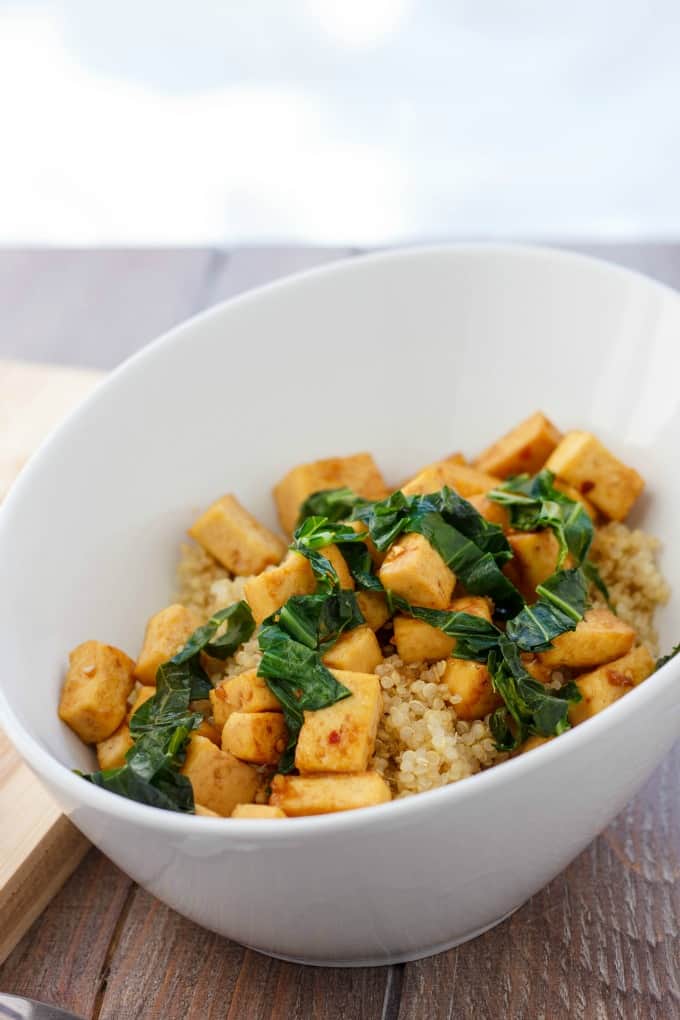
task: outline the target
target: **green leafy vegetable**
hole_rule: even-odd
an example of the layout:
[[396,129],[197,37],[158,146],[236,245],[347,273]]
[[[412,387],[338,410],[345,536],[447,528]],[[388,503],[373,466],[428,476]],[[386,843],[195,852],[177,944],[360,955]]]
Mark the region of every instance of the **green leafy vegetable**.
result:
[[680,643],[679,643],[673,647],[671,651],[657,660],[655,668],[658,670],[668,662],[680,653]]
[[592,560],[586,559],[581,566],[586,579],[598,589],[605,599],[610,609],[615,612],[615,607],[611,604],[609,592],[607,586],[601,576],[598,567]]
[[296,530],[290,548],[304,555],[308,560],[317,581],[317,592],[328,593],[340,585],[338,576],[331,562],[319,551],[324,547],[339,543],[347,544],[365,541],[363,536],[347,524],[335,523],[322,516],[313,516],[305,519]]
[[539,652],[549,648],[553,639],[566,631],[573,630],[583,617],[586,608],[587,596],[585,579],[581,568],[558,571],[536,588],[539,597],[536,603],[530,606],[526,605],[517,616],[508,622],[506,632],[508,637],[523,651]]
[[402,598],[392,595],[387,595],[393,607],[408,615],[425,622],[441,630],[450,637],[457,638],[452,657],[486,662],[489,652],[496,648],[502,633],[496,626],[485,619],[469,613],[430,609],[412,605]]
[[312,649],[323,652],[333,645],[344,631],[352,629],[365,623],[353,591],[349,590],[338,590],[328,595],[292,596],[280,610],[278,624],[282,628],[295,640]]
[[309,495],[301,506],[298,519],[298,526],[302,524],[307,517],[324,517],[331,522],[347,520],[355,507],[368,502],[348,488],[341,488],[332,490],[322,490]]
[[504,700],[505,706],[493,713],[490,722],[491,730],[499,750],[513,751],[531,734],[546,736],[559,735],[571,727],[568,718],[569,706],[581,700],[581,696],[575,684],[570,682],[558,690],[554,690],[533,679],[524,668],[516,645],[506,637],[502,635],[497,648],[489,654],[488,666],[494,688]]
[[184,647],[170,662],[181,663],[189,661],[202,651],[213,658],[224,660],[232,655],[238,647],[252,636],[255,628],[254,620],[248,603],[242,600],[216,612],[205,625],[198,628],[191,636]]
[[348,568],[358,588],[362,590],[377,591],[384,591],[383,586],[378,577],[374,572],[373,562],[364,542],[344,543],[340,542],[338,546],[347,563]]

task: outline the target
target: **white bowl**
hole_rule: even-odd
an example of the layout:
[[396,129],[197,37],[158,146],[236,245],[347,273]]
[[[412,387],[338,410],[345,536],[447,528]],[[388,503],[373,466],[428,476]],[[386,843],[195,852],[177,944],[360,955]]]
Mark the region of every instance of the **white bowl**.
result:
[[[292,463],[370,448],[392,480],[454,448],[474,452],[538,406],[564,427],[590,427],[645,476],[650,487],[637,516],[665,542],[662,565],[671,581],[680,577],[680,475],[676,468],[680,426],[680,300],[674,292],[633,273],[583,257],[536,248],[468,246],[396,252],[361,258],[290,279],[224,304],[181,326],[122,366],[60,427],[26,468],[0,512],[1,721],[21,753],[82,831],[134,879],[177,910],[209,928],[268,953],[306,962],[352,965],[410,960],[448,948],[497,923],[557,874],[618,813],[680,733],[680,657],[598,717],[532,753],[449,787],[386,805],[345,814],[284,821],[229,821],[188,817],[139,805],[87,784],[70,770],[91,765],[89,754],[55,714],[67,651],[91,636],[137,652],[147,617],[170,600],[178,543],[197,509],[228,489],[272,525],[271,485]],[[680,636],[670,608],[660,615],[663,646],[670,647]]]

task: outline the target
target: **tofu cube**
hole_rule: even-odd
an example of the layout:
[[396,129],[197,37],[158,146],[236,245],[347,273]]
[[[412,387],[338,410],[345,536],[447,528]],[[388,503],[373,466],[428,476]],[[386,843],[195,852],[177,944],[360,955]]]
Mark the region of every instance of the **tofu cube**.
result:
[[606,608],[596,608],[588,611],[574,630],[563,633],[553,640],[551,649],[539,654],[539,660],[548,667],[568,667],[572,669],[587,669],[610,662],[621,657],[630,651],[635,641],[635,631]]
[[330,545],[318,549],[319,553],[325,557],[331,564],[338,576],[341,588],[353,590],[355,587],[355,582],[350,572],[344,557],[336,545]]
[[158,667],[172,658],[202,622],[194,612],[181,604],[173,604],[150,618],[147,625],[143,645],[135,667],[135,677],[143,684],[154,686]]
[[572,500],[581,504],[591,519],[596,522],[598,515],[598,511],[588,498],[584,495],[579,490],[558,478],[555,478],[553,483],[555,488]]
[[351,696],[323,709],[304,712],[304,722],[299,735],[295,758],[295,765],[301,773],[331,772],[336,773],[361,772],[365,770],[374,751],[378,725],[382,710],[382,694],[379,678],[374,675],[337,670],[332,670],[335,678],[352,692]]
[[197,816],[212,817],[217,818],[222,817],[215,812],[211,810],[200,804],[195,802],[194,807],[194,814]]
[[222,730],[222,749],[240,760],[260,765],[275,765],[286,747],[288,735],[284,718],[282,712],[261,712],[257,713],[231,712]]
[[233,711],[249,713],[256,712],[264,712],[281,711],[281,704],[268,687],[264,678],[258,676],[256,669],[251,669],[229,679],[222,681],[211,693],[211,701],[213,705],[213,713],[216,719],[215,707],[215,701],[223,701],[229,708],[227,716]]
[[277,567],[272,568],[249,580],[244,587],[245,598],[251,608],[255,621],[259,625],[268,617],[277,611],[291,596],[313,594],[316,589],[316,581],[308,560],[299,552],[289,552],[284,561]]
[[128,751],[134,745],[127,722],[123,722],[114,732],[111,736],[102,741],[97,743],[96,748],[97,759],[100,770],[108,770],[120,767],[125,764],[125,757]]
[[456,491],[460,496],[467,498],[473,495],[483,493],[497,486],[501,479],[488,474],[468,465],[448,460],[429,465],[411,479],[402,487],[402,491],[407,495],[432,493],[446,486]]
[[[394,617],[394,637],[398,655],[404,663],[409,664],[422,661],[438,661],[448,658],[455,648],[456,640],[437,628],[423,621],[401,614]],[[481,617],[491,622],[491,606],[488,599],[476,596],[467,596],[453,600],[448,609],[453,612],[462,612]]]
[[655,661],[648,649],[643,646],[638,646],[622,657],[600,667],[577,678],[576,684],[582,696],[582,701],[569,707],[569,719],[572,725],[576,725],[595,715],[623,696],[653,673],[655,668]]
[[373,631],[377,631],[386,623],[390,616],[385,595],[378,591],[362,591],[357,594],[357,602],[362,615],[367,624]]
[[141,685],[136,692],[135,698],[128,712],[128,722],[134,714],[146,701],[155,696],[156,692],[156,687]]
[[346,523],[358,534],[365,534],[365,544],[374,566],[379,567],[384,560],[386,553],[378,550],[369,535],[367,526],[361,521],[351,521]]
[[374,632],[367,624],[343,633],[331,648],[323,655],[323,662],[330,669],[350,671],[358,673],[373,673],[378,665],[384,661],[381,649]]
[[504,530],[508,530],[510,523],[510,517],[508,509],[500,504],[489,499],[484,493],[468,496],[468,500],[486,520],[492,523],[500,525]]
[[384,480],[372,456],[368,452],[350,456],[329,458],[297,466],[290,471],[274,488],[274,496],[281,525],[285,533],[292,534],[297,524],[300,508],[307,497],[315,492],[346,487],[367,499],[376,500],[384,498],[388,493]]
[[127,702],[134,685],[133,673],[134,663],[125,653],[116,648],[97,641],[87,641],[75,648],[69,655],[69,665],[61,695],[59,707],[59,716],[84,742],[92,744],[102,742],[113,734],[125,719],[128,706]]
[[196,735],[207,738],[213,743],[220,747],[221,744],[221,728],[212,723],[205,718],[194,731]]
[[209,553],[231,573],[242,576],[260,573],[266,566],[278,564],[284,556],[286,547],[282,539],[265,527],[239,503],[234,495],[225,495],[209,507],[189,529],[189,534]]
[[271,805],[251,804],[238,804],[231,814],[231,818],[257,819],[286,818],[285,813],[279,808]]
[[293,817],[337,812],[371,806],[391,801],[391,794],[388,785],[379,773],[371,771],[349,775],[329,775],[309,776],[275,775],[271,783],[272,792],[269,803],[280,808],[286,815]]
[[456,695],[460,700],[455,703],[454,710],[460,720],[469,721],[483,718],[502,704],[502,699],[493,689],[491,678],[486,665],[474,661],[459,659],[451,659],[447,664],[441,681],[446,683],[452,695]]
[[478,457],[475,462],[480,470],[505,478],[522,473],[535,474],[542,468],[561,440],[560,432],[546,416],[540,412],[536,412],[498,440]]
[[623,464],[593,434],[582,431],[572,431],[566,435],[549,459],[546,466],[561,479],[574,487],[585,496],[608,518],[619,521],[625,518],[645,486],[643,479],[634,469]]
[[391,547],[379,571],[379,578],[385,588],[406,599],[409,603],[429,608],[442,609],[448,607],[455,584],[455,575],[425,537],[417,533],[409,533],[398,537]]
[[513,551],[513,559],[504,566],[504,572],[520,591],[527,602],[533,602],[537,599],[536,588],[555,572],[559,554],[559,544],[552,530],[546,529],[538,532],[524,532],[508,535],[508,541]]
[[222,750],[205,737],[193,735],[188,744],[185,761],[180,771],[192,782],[195,801],[221,816],[228,817],[238,804],[253,801],[260,785],[260,777],[253,767],[238,760],[231,754]]
[[549,737],[537,735],[532,735],[525,740],[513,753],[513,757],[541,746],[554,739],[554,737]]

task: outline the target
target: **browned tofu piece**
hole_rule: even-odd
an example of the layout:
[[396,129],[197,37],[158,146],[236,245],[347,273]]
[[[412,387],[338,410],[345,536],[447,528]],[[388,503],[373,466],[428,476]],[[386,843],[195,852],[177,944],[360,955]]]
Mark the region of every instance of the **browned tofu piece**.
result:
[[210,506],[195,522],[189,530],[189,534],[209,553],[228,570],[234,574],[244,576],[261,572],[266,566],[278,564],[284,555],[286,546],[279,537],[263,525],[239,503],[235,496],[230,494],[222,497]]
[[142,705],[156,694],[156,686],[152,687],[143,685],[138,689],[134,700],[128,712],[128,722],[134,714]]
[[368,771],[349,775],[311,775],[307,776],[277,775],[272,779],[270,804],[279,807],[288,816],[302,816],[336,812],[377,805],[391,800],[390,788],[378,772]]
[[525,740],[513,753],[513,757],[541,746],[554,739],[554,737],[548,737],[536,735],[532,735]]
[[570,499],[581,504],[591,519],[596,522],[598,515],[598,511],[588,498],[578,490],[561,479],[555,478],[553,484],[556,489],[564,494]]
[[232,813],[231,818],[254,819],[286,818],[285,813],[279,808],[271,805],[251,804],[238,804]]
[[442,679],[452,694],[461,698],[453,707],[459,719],[466,721],[483,718],[502,704],[502,699],[493,689],[491,678],[486,665],[474,661],[459,659],[451,659],[447,664]]
[[425,537],[417,533],[409,533],[398,537],[391,547],[379,571],[379,578],[385,588],[406,599],[409,603],[429,608],[444,609],[448,606],[455,584],[455,575]]
[[202,805],[195,802],[194,807],[194,812],[196,816],[212,817],[216,818],[221,817],[217,812],[213,811]]
[[255,668],[231,678],[223,680],[210,694],[213,715],[218,726],[223,726],[232,712],[264,712],[281,711],[281,706],[278,700],[268,687],[264,678],[258,676]]
[[510,517],[508,509],[500,504],[491,500],[484,494],[468,496],[468,500],[487,521],[500,525],[505,531],[509,527]]
[[539,660],[545,665],[551,667],[568,667],[572,669],[586,669],[610,662],[624,655],[631,650],[635,641],[635,630],[606,608],[595,608],[588,611],[578,624],[575,630],[566,632],[554,639],[552,648],[539,654]]
[[367,624],[373,631],[377,631],[386,623],[390,616],[385,595],[378,591],[362,591],[357,594],[357,602],[363,617]]
[[355,582],[350,572],[344,557],[336,545],[323,546],[318,550],[331,564],[337,575],[342,589],[348,589],[353,590],[355,587]]
[[374,751],[378,724],[382,710],[382,694],[379,679],[374,675],[337,670],[332,670],[335,678],[352,692],[351,696],[323,709],[304,712],[304,722],[299,735],[295,758],[295,765],[301,773],[331,772],[336,773],[361,772],[365,770]]
[[560,441],[561,436],[558,430],[542,412],[536,412],[494,443],[474,461],[479,469],[504,478],[523,473],[535,474],[544,466],[549,457]]
[[152,616],[147,625],[143,645],[135,667],[135,676],[141,683],[151,686],[155,685],[158,667],[171,659],[186,642],[191,635],[202,622],[193,611],[180,604],[173,604]]
[[455,646],[455,638],[450,637],[441,630],[425,622],[406,615],[399,614],[394,617],[394,637],[397,653],[404,663],[409,664],[422,661],[438,661],[449,657]]
[[643,646],[638,646],[622,657],[577,678],[576,684],[582,696],[582,701],[569,707],[569,720],[573,726],[597,714],[617,700],[652,674],[655,668],[655,661],[648,649]]
[[373,673],[378,665],[384,661],[381,649],[374,632],[369,626],[365,625],[353,629],[342,634],[332,647],[324,654],[323,661],[326,666],[331,669],[352,671],[359,673]]
[[194,732],[198,735],[206,738],[218,746],[221,746],[221,728],[215,725],[205,718]]
[[384,498],[389,493],[383,478],[372,456],[368,452],[350,456],[329,458],[297,466],[290,471],[274,488],[274,496],[282,529],[288,534],[292,534],[296,526],[301,505],[309,495],[315,492],[346,487],[367,499],[376,500]]
[[125,719],[127,711],[127,700],[134,685],[133,675],[134,663],[125,653],[116,648],[97,641],[87,641],[75,648],[69,655],[69,665],[61,695],[59,707],[59,717],[87,743],[99,743],[110,737]]
[[546,466],[560,478],[570,484],[586,497],[607,517],[614,520],[623,520],[628,514],[644,487],[644,481],[637,471],[621,462],[591,433],[582,431],[572,431],[566,435],[549,459]]
[[292,596],[311,594],[316,591],[316,581],[308,560],[300,553],[291,551],[279,566],[267,570],[247,582],[244,587],[245,598],[251,608],[255,621],[258,625],[275,612]]
[[180,771],[191,780],[195,800],[205,807],[221,816],[228,817],[238,803],[247,803],[253,801],[260,784],[260,777],[253,767],[240,761],[231,754],[222,750],[205,737],[193,735],[188,744],[185,761]]
[[450,461],[444,461],[428,466],[411,479],[401,489],[407,495],[433,493],[446,486],[454,490],[461,496],[465,498],[485,492],[497,486],[500,482],[500,478],[488,474],[468,465]]
[[123,722],[114,732],[111,736],[96,744],[97,759],[100,770],[108,770],[120,767],[125,764],[125,757],[128,751],[134,745],[127,722]]
[[260,765],[275,765],[285,749],[288,737],[285,721],[281,712],[261,712],[257,713],[231,712],[222,730],[222,749],[232,754],[240,760]]
[[538,532],[520,532],[508,535],[508,540],[513,552],[513,559],[504,566],[504,572],[520,591],[527,602],[536,601],[536,588],[556,571],[559,553],[559,544],[552,530],[546,529]]

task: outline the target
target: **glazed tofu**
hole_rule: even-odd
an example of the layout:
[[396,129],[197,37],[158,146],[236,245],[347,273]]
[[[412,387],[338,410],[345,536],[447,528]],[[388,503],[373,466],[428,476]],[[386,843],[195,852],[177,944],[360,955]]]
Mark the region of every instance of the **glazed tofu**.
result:
[[318,550],[331,564],[337,575],[342,589],[348,589],[353,590],[355,587],[355,582],[350,572],[344,557],[336,545],[324,546]]
[[138,689],[134,700],[128,712],[128,722],[137,710],[147,701],[156,695],[156,687],[146,686],[142,685]]
[[454,490],[461,496],[465,498],[485,492],[497,486],[500,482],[499,478],[481,471],[474,467],[449,460],[430,465],[422,470],[402,487],[402,491],[407,495],[432,493],[446,486]]
[[323,655],[323,663],[330,669],[349,671],[360,673],[373,673],[378,665],[384,661],[381,649],[374,632],[369,626],[365,625],[353,629],[342,634],[331,648]]
[[591,519],[594,521],[598,518],[598,511],[588,498],[580,492],[575,487],[570,485],[559,478],[555,478],[553,483],[555,488],[572,500],[581,504]]
[[238,804],[254,801],[260,782],[260,777],[253,767],[238,760],[231,754],[222,750],[205,737],[193,735],[190,739],[181,773],[189,778],[192,784],[195,800],[205,807],[221,816],[228,817]]
[[600,712],[647,678],[655,671],[655,661],[648,649],[643,646],[638,646],[622,657],[578,677],[576,684],[582,696],[582,701],[569,707],[569,719],[572,725],[576,725]]
[[492,523],[497,524],[505,530],[509,527],[510,517],[507,508],[491,500],[484,494],[479,494],[468,497],[468,502],[470,502],[480,514],[483,518]]
[[535,474],[542,468],[561,440],[560,432],[546,416],[540,412],[536,412],[498,440],[478,457],[475,462],[478,469],[504,478],[523,473]]
[[455,575],[425,537],[417,533],[409,533],[398,537],[391,547],[379,571],[379,578],[385,588],[406,599],[409,603],[429,608],[444,609],[448,606],[455,584]]
[[607,517],[613,520],[623,520],[628,514],[644,487],[644,481],[634,469],[623,464],[591,433],[582,431],[572,431],[566,435],[549,459],[546,466],[560,478],[575,488],[586,497]]
[[194,732],[199,736],[205,737],[218,746],[221,746],[221,728],[212,723],[208,720],[204,719]]
[[453,707],[459,719],[469,721],[482,718],[502,704],[502,700],[493,688],[490,675],[486,665],[469,660],[450,659],[441,680],[446,683],[451,693],[461,699]]
[[87,641],[75,648],[69,655],[69,665],[61,695],[59,707],[59,716],[85,743],[100,743],[112,735],[125,719],[128,706],[127,701],[134,685],[133,673],[134,663],[125,653],[116,648],[97,641]]
[[357,594],[357,602],[362,615],[367,624],[373,631],[377,631],[386,623],[390,616],[385,595],[378,591],[362,591]]
[[264,678],[258,676],[256,669],[251,669],[229,679],[224,680],[209,694],[216,724],[224,725],[232,711],[247,713],[281,711],[281,706],[278,700],[268,687]]
[[513,552],[513,559],[505,565],[504,571],[529,603],[536,600],[536,588],[556,571],[559,552],[559,544],[551,529],[535,532],[523,532],[509,535],[508,540]]
[[555,738],[549,737],[537,735],[531,735],[515,750],[514,755],[518,755],[544,745]]
[[96,744],[96,750],[98,765],[101,770],[115,769],[124,765],[127,752],[134,745],[127,722],[123,722],[114,732],[111,736]]
[[336,679],[351,691],[351,696],[323,709],[304,712],[304,722],[299,735],[295,758],[295,765],[301,773],[331,772],[336,773],[362,772],[366,770],[370,758],[374,751],[378,724],[382,709],[382,695],[379,679],[374,675],[336,670],[332,670]]
[[254,819],[286,818],[285,813],[279,808],[271,805],[251,804],[238,804],[231,814],[231,818]]
[[275,775],[271,783],[272,792],[269,804],[280,808],[287,816],[302,816],[336,812],[377,805],[391,800],[391,794],[387,783],[377,772],[368,771],[349,775],[325,775],[307,776]]
[[239,503],[234,495],[225,495],[209,507],[189,529],[189,534],[209,553],[231,573],[242,576],[260,573],[266,566],[278,564],[283,557],[286,547],[282,539],[265,527]]
[[245,598],[251,608],[255,621],[258,625],[275,612],[292,596],[312,594],[316,589],[316,581],[308,560],[300,553],[291,551],[280,565],[265,571],[247,582],[244,588]]
[[143,645],[135,667],[135,676],[141,683],[151,686],[155,685],[158,667],[171,659],[186,642],[191,635],[202,623],[193,611],[180,604],[173,604],[150,618],[147,625]]
[[368,452],[350,456],[329,458],[297,466],[290,471],[274,488],[274,496],[281,525],[285,533],[292,534],[297,524],[300,508],[307,497],[315,492],[346,487],[367,499],[376,500],[384,498],[388,492],[383,478],[372,456]]
[[[404,615],[397,615],[394,619],[394,637],[398,655],[407,664],[423,661],[437,661],[448,658],[454,650],[456,641],[437,628],[423,621]],[[448,609],[453,612],[462,612],[481,617],[491,622],[491,610],[489,602],[486,598],[471,596],[453,600]]]
[[222,730],[222,749],[242,761],[260,765],[275,765],[286,747],[288,735],[283,713],[278,712],[231,712]]
[[572,669],[586,669],[610,662],[621,657],[630,651],[635,641],[635,631],[606,608],[596,608],[588,611],[578,624],[575,630],[566,632],[554,639],[552,648],[539,654],[539,660],[548,667],[568,667]]

